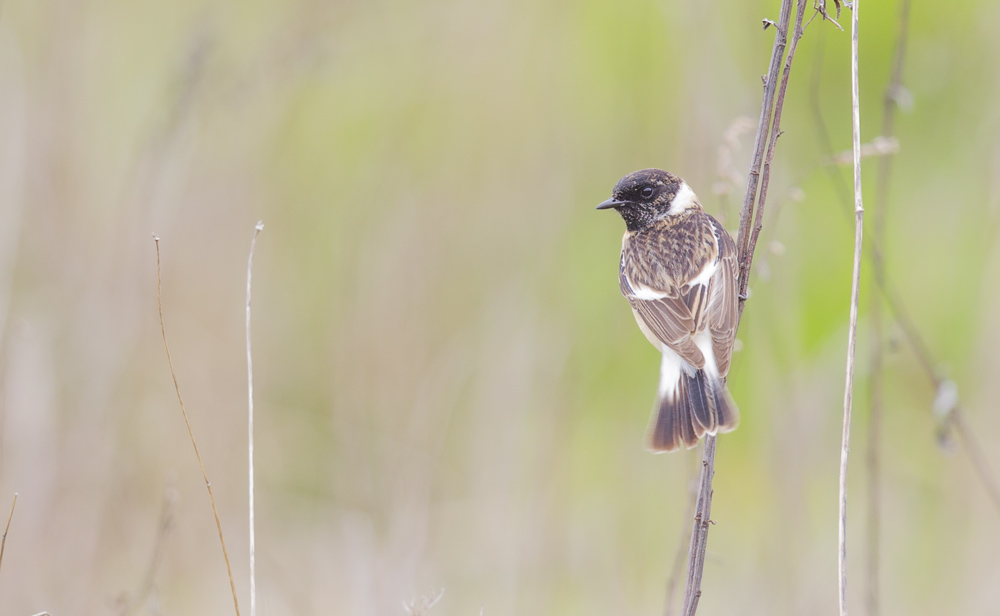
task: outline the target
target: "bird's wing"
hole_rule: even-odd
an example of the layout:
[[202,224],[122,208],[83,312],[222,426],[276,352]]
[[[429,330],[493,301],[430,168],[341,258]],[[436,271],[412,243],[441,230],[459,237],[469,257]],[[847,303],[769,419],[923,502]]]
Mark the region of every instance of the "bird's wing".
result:
[[643,263],[648,263],[650,256],[627,242],[623,248],[620,272],[620,289],[642,322],[659,341],[675,351],[692,366],[701,369],[705,362],[704,356],[694,343],[692,335],[705,329],[706,321],[709,311],[711,288],[718,262],[714,255],[708,255],[697,274],[679,286],[663,274],[663,269],[643,267]]
[[724,377],[728,372],[738,320],[737,293],[738,264],[736,246],[731,236],[716,220],[711,219],[719,249],[719,265],[713,276],[709,296],[707,314],[709,329],[711,333],[715,358],[720,375]]

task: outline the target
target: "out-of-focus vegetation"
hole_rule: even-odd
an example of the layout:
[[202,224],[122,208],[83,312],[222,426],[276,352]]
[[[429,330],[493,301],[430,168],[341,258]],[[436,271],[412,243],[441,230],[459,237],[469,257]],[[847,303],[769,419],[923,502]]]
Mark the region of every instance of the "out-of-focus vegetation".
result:
[[[152,230],[162,237],[165,324],[180,382],[220,508],[244,609],[247,601],[244,309],[245,261],[254,222],[265,220],[256,255],[254,328],[257,405],[257,574],[262,614],[402,614],[401,601],[447,588],[433,614],[658,614],[698,464],[696,453],[652,456],[641,446],[659,363],[616,288],[621,220],[594,210],[620,176],[639,167],[662,166],[688,179],[709,211],[734,230],[743,188],[724,179],[747,170],[752,127],[720,170],[724,134],[745,115],[755,119],[774,30],[761,31],[761,17],[777,18],[778,0],[742,2],[255,2],[83,3],[13,0],[0,6],[0,320],[2,336],[0,512],[16,490],[20,494],[0,573],[0,614],[110,614],[141,589],[159,540],[162,555],[149,605],[166,614],[231,614],[231,598],[205,490],[175,400],[157,328]],[[715,503],[701,609],[705,614],[821,614],[835,611],[837,475],[852,239],[849,211],[830,176],[816,113],[821,111],[836,152],[850,148],[849,36],[818,20],[810,24],[796,57],[771,182],[768,212],[729,382],[744,423],[719,441]],[[911,105],[899,114],[885,250],[889,275],[959,393],[991,464],[999,470],[1000,323],[1000,183],[1000,4],[985,0],[913,7],[904,82]],[[938,447],[931,407],[935,393],[896,328],[889,328],[883,458],[883,602],[887,614],[987,613],[1000,603],[1000,521],[963,456]],[[861,31],[862,140],[876,138],[897,28],[897,3],[862,2]],[[870,335],[861,322],[849,523],[852,604],[860,610],[864,587],[864,448]],[[865,165],[866,206],[874,212],[875,165]],[[164,500],[172,502],[173,527],[157,540]]]

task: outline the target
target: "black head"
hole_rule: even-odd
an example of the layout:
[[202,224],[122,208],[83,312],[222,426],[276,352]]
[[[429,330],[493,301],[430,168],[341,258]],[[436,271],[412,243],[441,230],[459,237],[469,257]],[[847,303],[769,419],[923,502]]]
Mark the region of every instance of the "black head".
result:
[[625,175],[614,187],[611,198],[598,205],[596,209],[615,209],[621,215],[630,231],[635,231],[643,229],[662,217],[680,213],[692,207],[700,207],[693,192],[682,179],[666,171],[658,169],[645,169]]

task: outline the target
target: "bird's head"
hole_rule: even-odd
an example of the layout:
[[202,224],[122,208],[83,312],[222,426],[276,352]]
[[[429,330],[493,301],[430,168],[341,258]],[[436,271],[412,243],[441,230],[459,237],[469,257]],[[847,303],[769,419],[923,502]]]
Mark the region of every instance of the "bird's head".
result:
[[598,205],[596,209],[614,209],[621,215],[630,231],[642,230],[657,220],[667,216],[676,215],[692,208],[700,208],[696,195],[681,178],[661,169],[646,169],[630,173],[617,182],[612,192],[612,197]]

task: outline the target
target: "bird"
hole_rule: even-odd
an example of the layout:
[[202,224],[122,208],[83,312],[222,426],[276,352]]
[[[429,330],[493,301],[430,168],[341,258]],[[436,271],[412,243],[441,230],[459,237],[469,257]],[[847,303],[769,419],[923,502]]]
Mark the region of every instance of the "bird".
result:
[[739,424],[739,412],[726,386],[738,321],[737,250],[732,237],[718,221],[705,212],[693,190],[680,177],[660,169],[644,169],[627,174],[614,186],[611,198],[599,204],[597,210],[617,210],[626,224],[619,266],[620,290],[631,306],[639,328],[652,345],[662,353],[659,385],[656,401],[647,430],[648,449],[657,453],[695,447],[702,435],[733,431]]

